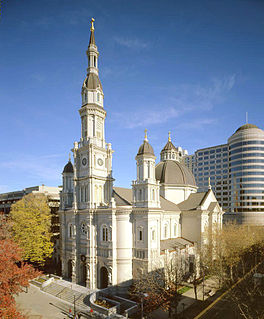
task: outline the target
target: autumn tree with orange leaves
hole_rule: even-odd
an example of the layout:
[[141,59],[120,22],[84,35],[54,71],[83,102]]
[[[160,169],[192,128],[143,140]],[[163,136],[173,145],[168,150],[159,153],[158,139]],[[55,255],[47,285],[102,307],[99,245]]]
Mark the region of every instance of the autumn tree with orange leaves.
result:
[[37,277],[40,273],[36,271],[32,266],[27,264],[22,261],[22,252],[20,248],[13,241],[10,236],[8,224],[5,217],[2,214],[0,217],[0,318],[5,319],[23,319],[26,317],[17,311],[16,304],[14,299],[14,295],[22,291],[23,287],[29,287],[29,280]]

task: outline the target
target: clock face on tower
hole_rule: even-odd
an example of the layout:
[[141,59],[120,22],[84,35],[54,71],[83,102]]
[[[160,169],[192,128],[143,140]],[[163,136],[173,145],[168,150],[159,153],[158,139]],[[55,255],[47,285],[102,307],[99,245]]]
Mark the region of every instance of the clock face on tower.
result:
[[82,160],[82,164],[84,167],[87,163],[87,160],[88,159],[84,158]]
[[97,161],[98,165],[101,166],[103,165],[103,161],[100,157]]

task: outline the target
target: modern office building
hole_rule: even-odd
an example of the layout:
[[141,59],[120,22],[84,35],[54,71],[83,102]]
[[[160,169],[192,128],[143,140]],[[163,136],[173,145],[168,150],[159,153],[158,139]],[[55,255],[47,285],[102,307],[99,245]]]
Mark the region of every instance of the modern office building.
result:
[[249,224],[264,224],[264,131],[253,124],[245,124],[237,129],[233,135],[228,140],[227,144],[224,144],[197,150],[194,155],[189,155],[183,158],[185,165],[192,169],[199,190],[202,191],[208,188],[209,183],[224,211],[226,212],[225,219],[236,219],[237,221]]

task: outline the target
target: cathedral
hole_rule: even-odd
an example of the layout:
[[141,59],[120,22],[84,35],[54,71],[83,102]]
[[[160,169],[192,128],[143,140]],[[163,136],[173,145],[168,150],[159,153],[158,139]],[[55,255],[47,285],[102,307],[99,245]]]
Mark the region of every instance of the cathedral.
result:
[[81,137],[79,142],[75,142],[72,150],[73,156],[73,163],[69,160],[63,171],[63,188],[61,193],[60,220],[62,275],[76,283],[84,285],[92,289],[114,286],[125,288],[131,284],[132,280],[137,278],[144,272],[151,271],[157,262],[166,254],[177,252],[184,256],[186,272],[191,271],[195,254],[195,247],[203,244],[205,228],[212,228],[216,224],[221,227],[223,211],[219,205],[210,186],[206,192],[198,193],[194,177],[187,167],[180,163],[179,156],[179,151],[173,144],[170,136],[160,154],[160,161],[156,166],[156,157],[147,136],[147,130],[135,158],[136,164],[135,179],[132,183],[132,189],[113,187],[112,156],[113,152],[111,144],[105,141],[105,124],[106,112],[104,108],[104,93],[99,77],[98,59],[99,53],[95,42],[94,25],[94,19],[92,19],[89,45],[86,52],[88,59],[87,75],[82,85],[81,93],[82,103],[79,112],[81,119]]

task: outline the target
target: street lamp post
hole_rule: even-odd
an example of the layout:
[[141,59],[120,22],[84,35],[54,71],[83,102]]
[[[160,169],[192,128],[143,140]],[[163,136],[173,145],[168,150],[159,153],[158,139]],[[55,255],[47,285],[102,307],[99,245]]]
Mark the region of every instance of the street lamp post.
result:
[[202,285],[203,291],[203,302],[204,300],[204,296],[205,292],[204,289],[205,291],[205,287],[204,278],[205,280],[204,276],[205,278],[204,271],[204,266],[203,269],[203,287]]
[[144,297],[147,297],[149,295],[147,293],[143,293],[141,296],[141,319],[145,318],[144,317],[144,310],[143,312],[144,308],[143,310],[144,304]]
[[74,295],[74,319],[76,315],[75,299],[75,293]]

